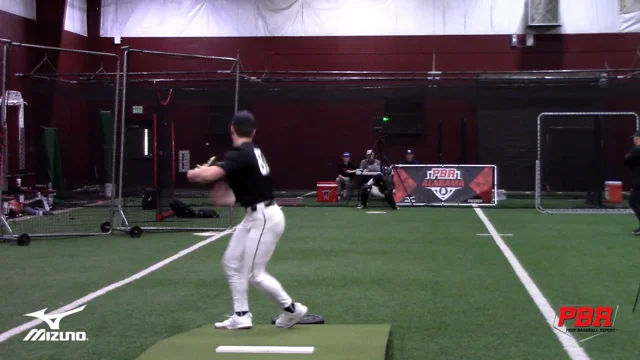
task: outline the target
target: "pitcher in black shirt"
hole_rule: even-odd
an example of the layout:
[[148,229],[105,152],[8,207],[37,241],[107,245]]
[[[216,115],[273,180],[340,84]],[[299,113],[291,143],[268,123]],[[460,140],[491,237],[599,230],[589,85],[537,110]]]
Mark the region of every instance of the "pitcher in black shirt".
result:
[[[246,111],[239,111],[233,118],[230,130],[234,148],[227,152],[222,162],[211,166],[190,170],[187,175],[189,181],[200,184],[215,183],[212,195],[214,203],[228,205],[234,203],[234,198],[245,208],[246,214],[243,220],[237,227],[229,243],[222,260],[223,268],[227,276],[233,301],[234,315],[222,322],[215,323],[215,327],[221,329],[247,329],[253,327],[248,302],[248,284],[252,284],[280,304],[284,311],[275,323],[278,328],[289,328],[296,324],[307,312],[307,307],[299,303],[294,303],[278,281],[266,271],[266,267],[285,228],[285,219],[282,211],[274,200],[270,168],[261,150],[252,143],[256,127],[254,115]],[[225,191],[225,179],[232,191]]]
[[[629,203],[640,223],[640,131],[637,131],[633,137],[633,142],[634,146],[624,159],[624,164],[632,170],[632,188]],[[640,235],[640,227],[632,232],[633,235]]]
[[344,152],[342,156],[342,162],[338,166],[338,178],[336,179],[337,187],[337,191],[339,198],[343,198],[343,190],[344,192],[344,199],[349,200],[353,186],[355,174],[356,167],[350,160],[350,152]]

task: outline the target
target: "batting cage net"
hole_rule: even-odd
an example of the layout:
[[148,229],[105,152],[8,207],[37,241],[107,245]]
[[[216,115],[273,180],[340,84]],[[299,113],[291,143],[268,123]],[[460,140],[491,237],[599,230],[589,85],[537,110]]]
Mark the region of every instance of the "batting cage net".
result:
[[[113,229],[129,232],[133,236],[139,236],[142,230],[180,231],[217,230],[227,229],[235,223],[234,207],[212,207],[210,199],[210,189],[190,184],[186,177],[187,171],[215,156],[221,157],[231,145],[228,130],[231,119],[237,107],[237,91],[239,64],[236,58],[188,54],[181,54],[126,48],[123,75],[123,89],[124,99],[121,111],[124,125],[121,129],[119,206]],[[223,94],[212,94],[211,89],[217,87],[222,84],[229,90]]]
[[627,203],[628,193],[624,191],[623,180],[626,176],[619,164],[629,148],[630,138],[640,126],[639,118],[636,113],[626,112],[551,112],[538,115],[538,159],[536,163],[536,208],[542,213],[624,213],[629,212]]
[[115,114],[118,108],[120,59],[118,55],[16,43],[6,44],[3,66],[2,101],[2,215],[0,228],[3,240],[17,240],[22,245],[32,237],[61,237],[95,235],[109,233],[110,229],[103,225],[109,223],[115,198],[113,193],[116,119]]

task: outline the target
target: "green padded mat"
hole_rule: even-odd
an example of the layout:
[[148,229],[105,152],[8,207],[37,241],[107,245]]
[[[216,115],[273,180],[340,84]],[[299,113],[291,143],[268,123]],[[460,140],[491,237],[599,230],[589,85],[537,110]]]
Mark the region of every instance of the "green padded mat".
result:
[[[191,360],[208,359],[258,360],[267,359],[283,359],[333,360],[350,359],[385,360],[391,325],[299,325],[289,329],[279,329],[271,325],[258,325],[249,330],[217,330],[211,325],[171,337],[156,344],[140,356],[137,360],[178,360],[187,359]],[[250,354],[216,353],[217,346],[295,346],[314,347],[313,354]]]

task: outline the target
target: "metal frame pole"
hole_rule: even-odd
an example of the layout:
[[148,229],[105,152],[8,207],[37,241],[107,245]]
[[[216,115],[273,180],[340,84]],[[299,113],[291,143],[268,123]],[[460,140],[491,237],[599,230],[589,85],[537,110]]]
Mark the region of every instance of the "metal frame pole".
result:
[[[640,73],[640,68],[629,68],[625,69],[594,69],[572,70],[545,70],[503,71],[490,71],[486,70],[478,71],[436,71],[437,75],[444,77],[455,75],[543,75],[582,74],[597,73],[589,78],[601,78],[596,74],[605,73],[613,74],[616,73],[624,73],[619,75],[612,75],[611,78],[624,77]],[[425,75],[428,77],[419,77],[423,79],[434,79],[434,71],[385,71],[381,70],[373,71],[343,70],[241,70],[243,74],[265,74],[276,75],[281,74],[290,75],[294,74],[301,75]],[[231,72],[227,70],[211,70],[209,71],[164,71],[128,72],[132,76],[169,75],[204,74],[227,74]],[[116,75],[112,72],[102,72],[98,73],[86,72],[70,72],[68,73],[43,73],[38,75],[45,76],[88,76],[86,77]],[[236,61],[232,58],[207,56],[183,54],[175,55],[175,56],[186,57],[192,57],[230,61]],[[172,53],[153,52],[131,49],[132,52],[137,52],[160,55],[167,55],[172,56]],[[18,73],[15,76],[29,76],[32,74]],[[574,79],[574,77],[566,77],[566,79]],[[477,77],[469,78],[470,79],[477,79]],[[504,80],[509,80],[509,78],[504,78]],[[556,79],[563,79],[559,77]]]
[[[7,91],[8,58],[9,49],[12,44],[8,43],[3,47],[3,55],[2,78],[2,89],[0,95],[2,99],[0,114],[1,123],[3,131],[3,155],[2,176],[2,185],[0,191],[5,189],[6,183],[6,176],[5,178],[6,170],[5,172],[7,160],[6,154],[7,144],[7,108],[8,100],[6,95]],[[0,196],[2,195],[1,191]]]
[[240,65],[240,58],[239,51],[238,49],[237,55],[236,64],[235,62],[236,68],[235,91],[235,111],[233,112],[237,113],[238,111],[239,95]]
[[158,51],[148,50],[137,49],[125,47],[127,51],[141,53],[145,54],[160,55],[171,56],[176,57],[195,58],[200,59],[221,60],[230,61],[234,61],[238,60],[234,58],[202,55],[178,53]]
[[[123,165],[124,159],[125,139],[126,117],[126,100],[127,82],[128,60],[128,55],[130,50],[128,46],[122,48],[125,50],[124,55],[124,59],[122,75],[123,80],[122,83],[122,97],[120,125],[120,144],[119,148],[120,152],[119,159],[120,159],[119,168],[119,174],[118,195],[119,199],[118,204],[118,211],[122,219],[123,224],[128,228],[128,224],[124,214],[122,205],[124,200],[123,195]],[[114,224],[112,224],[112,228],[114,228]]]
[[[5,186],[7,186],[7,156],[8,153],[7,148],[7,137],[8,139],[6,118],[7,114],[7,106],[8,100],[6,95],[7,91],[8,56],[11,44],[7,43],[3,48],[3,57],[1,89],[0,96],[2,100],[0,106],[0,123],[2,127],[3,134],[2,135],[2,166],[0,170],[1,181],[0,192],[0,208],[3,204],[2,198]],[[10,234],[12,233],[11,229],[4,216],[4,210],[2,207],[0,214],[0,226],[2,226],[6,232]]]
[[116,181],[117,139],[118,131],[117,131],[119,122],[118,121],[119,104],[120,86],[120,58],[118,58],[116,68],[116,77],[115,96],[114,111],[113,115],[114,119],[114,123],[113,138],[111,152],[112,152],[111,157],[112,164],[111,165],[111,175],[109,180],[111,183],[111,199],[109,223],[111,224],[109,231],[110,234],[113,230],[114,216],[114,203],[117,190],[114,188]]

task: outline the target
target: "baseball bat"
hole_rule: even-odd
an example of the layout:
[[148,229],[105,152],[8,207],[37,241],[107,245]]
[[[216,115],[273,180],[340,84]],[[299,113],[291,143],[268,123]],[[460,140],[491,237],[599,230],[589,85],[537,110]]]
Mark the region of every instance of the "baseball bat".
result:
[[214,156],[210,158],[205,164],[197,165],[196,168],[197,169],[204,167],[208,167],[214,164],[215,162],[216,156]]

